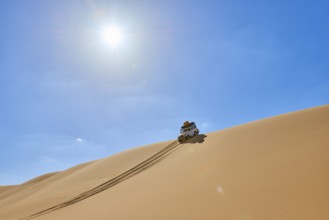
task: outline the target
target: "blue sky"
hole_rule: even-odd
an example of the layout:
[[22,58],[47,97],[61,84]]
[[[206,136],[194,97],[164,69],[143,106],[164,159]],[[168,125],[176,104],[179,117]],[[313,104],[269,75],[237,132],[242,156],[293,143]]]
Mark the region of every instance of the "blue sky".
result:
[[[201,1],[182,0],[150,1],[142,0],[138,1],[62,0],[57,1],[45,0],[13,0],[0,2],[0,104],[0,185],[17,184],[44,173],[65,169],[80,163],[105,157],[130,148],[176,138],[183,120],[195,121],[203,133],[214,131],[275,115],[329,103],[329,43],[328,15],[329,2],[324,0],[280,1],[205,0]],[[124,41],[118,48],[110,48],[100,40],[100,30],[104,25],[119,25],[124,35]]]

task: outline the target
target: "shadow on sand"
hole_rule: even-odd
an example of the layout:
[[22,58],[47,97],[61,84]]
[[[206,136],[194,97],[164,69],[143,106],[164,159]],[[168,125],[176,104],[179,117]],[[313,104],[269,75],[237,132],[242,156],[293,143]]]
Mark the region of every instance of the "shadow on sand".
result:
[[192,144],[197,143],[202,143],[206,140],[205,139],[207,136],[203,134],[201,134],[185,142],[186,143],[194,143]]

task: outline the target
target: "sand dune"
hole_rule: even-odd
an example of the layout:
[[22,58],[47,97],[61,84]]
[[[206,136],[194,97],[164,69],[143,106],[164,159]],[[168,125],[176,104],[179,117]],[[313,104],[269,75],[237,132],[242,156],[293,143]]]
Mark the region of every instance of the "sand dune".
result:
[[259,219],[329,219],[329,105],[278,116],[199,136],[188,143],[180,144],[174,140],[137,148],[103,159],[79,165],[65,171],[44,175],[17,186],[0,186],[0,220],[36,219],[41,220],[70,219],[88,220],[93,219],[161,219],[231,219],[236,220]]

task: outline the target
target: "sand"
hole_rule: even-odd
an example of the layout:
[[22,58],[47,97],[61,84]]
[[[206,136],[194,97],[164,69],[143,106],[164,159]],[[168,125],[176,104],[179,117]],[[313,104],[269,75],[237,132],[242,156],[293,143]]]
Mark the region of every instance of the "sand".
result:
[[20,185],[0,187],[0,220],[34,219],[42,220],[77,219],[81,220],[134,219],[148,220],[189,219],[219,219],[240,220],[263,219],[329,219],[329,105],[314,108],[261,120],[227,129],[202,135],[193,139],[190,143],[180,144],[173,140],[136,148],[99,160],[79,165],[65,171],[47,174]]

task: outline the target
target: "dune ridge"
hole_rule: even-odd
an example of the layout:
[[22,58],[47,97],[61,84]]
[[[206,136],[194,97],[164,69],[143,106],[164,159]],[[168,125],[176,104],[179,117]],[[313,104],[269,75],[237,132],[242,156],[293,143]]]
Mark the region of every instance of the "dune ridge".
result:
[[169,153],[177,147],[180,143],[178,141],[174,141],[164,148],[147,159],[121,174],[99,185],[94,188],[83,193],[69,200],[64,202],[57,205],[41,211],[26,218],[21,219],[26,220],[34,218],[38,216],[43,215],[56,210],[67,207],[67,206],[71,205],[88,198],[101,192],[137,174],[150,167],[155,164],[161,160]]
[[0,187],[0,219],[8,220],[29,219],[34,218],[40,220],[73,219],[144,219],[230,219],[237,220],[260,219],[329,219],[329,109],[328,105],[273,117],[206,134],[201,141],[193,141],[179,145],[174,141],[169,141],[129,150],[103,159],[82,164],[64,171],[39,177],[20,185]]

